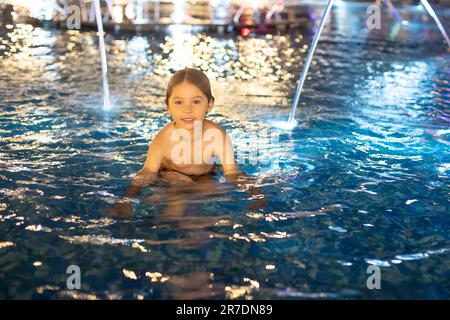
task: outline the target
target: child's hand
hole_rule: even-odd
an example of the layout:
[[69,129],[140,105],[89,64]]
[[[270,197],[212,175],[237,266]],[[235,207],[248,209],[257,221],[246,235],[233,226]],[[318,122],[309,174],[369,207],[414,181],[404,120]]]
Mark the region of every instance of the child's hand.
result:
[[193,183],[193,179],[188,176],[177,172],[171,171],[164,171],[162,172],[161,173],[161,178],[165,181],[167,181],[170,185],[174,185],[182,183]]
[[247,175],[242,171],[240,169],[236,168],[236,169],[230,171],[224,172],[224,177],[229,180],[235,180],[240,178],[238,177],[242,177]]
[[130,200],[122,200],[118,202],[116,207],[107,211],[110,211],[108,212],[111,217],[118,218],[126,218],[131,217],[133,210],[133,206]]
[[158,174],[154,172],[148,171],[146,169],[142,169],[138,171],[138,172],[133,178],[131,184],[134,187],[141,187],[148,186],[148,185],[156,180],[158,176]]

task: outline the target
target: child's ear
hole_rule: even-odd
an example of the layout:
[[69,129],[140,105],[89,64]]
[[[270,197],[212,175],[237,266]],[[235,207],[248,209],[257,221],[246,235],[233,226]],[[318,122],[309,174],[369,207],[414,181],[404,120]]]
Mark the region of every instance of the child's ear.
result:
[[166,109],[169,114],[171,113],[171,107],[170,109],[169,104],[166,104]]
[[166,107],[167,111],[172,118],[173,120],[173,117],[171,111],[169,107],[170,106],[166,104]]
[[211,112],[212,109],[214,105],[214,98],[213,98],[209,101],[208,106],[207,113]]

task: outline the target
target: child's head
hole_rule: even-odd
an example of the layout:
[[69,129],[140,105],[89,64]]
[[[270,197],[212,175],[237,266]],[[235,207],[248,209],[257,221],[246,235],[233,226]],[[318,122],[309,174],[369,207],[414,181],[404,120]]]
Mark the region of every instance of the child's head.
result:
[[199,70],[190,68],[186,68],[176,72],[171,78],[168,83],[165,101],[169,112],[171,115],[175,123],[180,125],[189,129],[193,126],[193,121],[203,121],[207,113],[212,109],[214,102],[214,98],[212,94],[209,80],[205,74]]
[[174,88],[184,82],[192,84],[196,86],[203,94],[207,98],[207,102],[214,101],[214,98],[211,91],[211,86],[209,80],[205,74],[201,71],[197,69],[189,68],[184,69],[180,70],[173,74],[168,84],[166,94],[166,100],[165,100],[167,107],[169,104],[169,100],[173,92]]

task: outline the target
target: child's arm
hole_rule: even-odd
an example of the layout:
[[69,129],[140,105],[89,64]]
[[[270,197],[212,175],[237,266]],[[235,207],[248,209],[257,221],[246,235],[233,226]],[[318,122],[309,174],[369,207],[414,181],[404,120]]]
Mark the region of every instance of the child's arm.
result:
[[152,142],[149,147],[146,160],[142,169],[139,170],[133,178],[130,186],[127,192],[127,196],[135,196],[138,192],[140,187],[146,186],[157,179],[159,170],[161,165],[163,155],[161,145],[161,138],[157,135]]
[[217,155],[222,163],[225,178],[232,183],[238,186],[245,185],[248,189],[249,193],[255,198],[256,202],[248,207],[253,210],[260,209],[264,208],[267,204],[267,200],[261,189],[254,186],[252,182],[243,171],[239,169],[234,157],[234,151],[232,143],[230,137],[226,133],[224,129],[222,133],[223,139],[223,146],[222,150],[217,150],[219,151]]
[[[161,164],[163,153],[162,155],[161,140],[157,135],[150,145],[147,153],[147,157],[145,162],[143,168],[139,170],[133,178],[131,184],[128,189],[126,193],[126,197],[130,198],[136,196],[139,192],[140,188],[147,185],[156,180],[158,176],[158,172]],[[131,216],[133,209],[133,205],[129,199],[125,199],[118,202],[116,207],[112,214],[114,216],[127,217]]]
[[223,167],[224,175],[227,178],[231,178],[239,176],[245,175],[245,173],[239,169],[234,157],[234,149],[230,138],[224,129],[221,128],[222,142],[216,153]]

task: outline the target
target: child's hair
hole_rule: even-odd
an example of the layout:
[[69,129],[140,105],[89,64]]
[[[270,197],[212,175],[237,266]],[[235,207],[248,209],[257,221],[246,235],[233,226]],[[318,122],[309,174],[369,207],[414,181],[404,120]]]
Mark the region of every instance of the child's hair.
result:
[[215,101],[211,91],[211,86],[208,77],[201,71],[197,69],[190,68],[186,68],[176,72],[170,79],[167,87],[165,103],[168,107],[169,99],[173,91],[174,87],[184,82],[187,82],[196,86],[208,99],[208,104],[211,100]]

